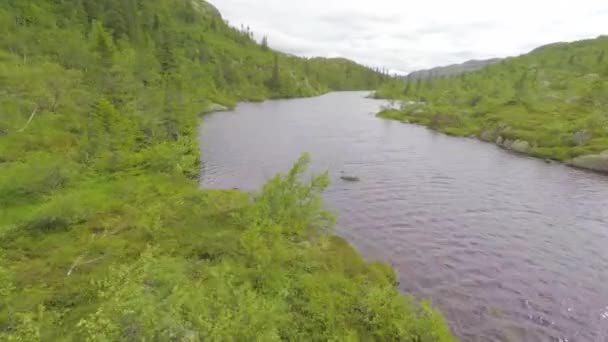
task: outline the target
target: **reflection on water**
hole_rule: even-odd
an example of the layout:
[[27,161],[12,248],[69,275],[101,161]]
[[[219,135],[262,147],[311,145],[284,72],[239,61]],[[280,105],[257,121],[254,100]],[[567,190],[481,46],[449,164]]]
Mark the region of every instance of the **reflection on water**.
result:
[[[203,160],[202,183],[204,187],[255,189],[276,172],[287,170],[302,152],[310,152],[313,159],[312,170],[329,170],[334,182],[325,195],[328,205],[339,213],[338,233],[348,239],[368,257],[390,262],[400,274],[402,290],[432,299],[448,318],[455,333],[465,341],[608,341],[608,177],[512,154],[476,140],[448,137],[421,127],[378,119],[373,115],[383,102],[364,98],[365,92],[331,93],[318,98],[275,101],[256,104],[242,104],[233,112],[213,114],[205,118],[200,130]],[[341,172],[361,178],[359,182],[346,182],[340,179]]]

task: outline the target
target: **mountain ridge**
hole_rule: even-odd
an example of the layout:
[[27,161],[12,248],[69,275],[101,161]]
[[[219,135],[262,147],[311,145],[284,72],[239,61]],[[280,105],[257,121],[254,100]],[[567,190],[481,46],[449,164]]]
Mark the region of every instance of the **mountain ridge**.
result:
[[483,60],[475,59],[469,60],[462,63],[458,63],[414,71],[405,76],[401,77],[401,79],[408,80],[428,79],[430,78],[450,76],[456,76],[465,73],[479,70],[489,65],[500,62],[504,58],[492,58],[490,59],[481,59]]

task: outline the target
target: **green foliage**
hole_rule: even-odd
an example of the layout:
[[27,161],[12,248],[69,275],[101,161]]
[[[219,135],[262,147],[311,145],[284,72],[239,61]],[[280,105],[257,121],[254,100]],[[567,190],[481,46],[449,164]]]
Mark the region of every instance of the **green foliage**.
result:
[[230,106],[237,101],[316,95],[329,90],[368,89],[376,87],[387,76],[343,59],[304,59],[286,55],[256,43],[249,29],[238,30],[227,25],[212,6],[200,0],[52,0],[7,0],[0,3],[0,83],[0,208],[0,340],[16,341],[215,340],[350,340],[453,341],[443,318],[426,305],[400,295],[395,288],[395,276],[387,265],[366,262],[344,240],[330,235],[334,217],[324,209],[319,194],[328,185],[327,175],[314,176],[308,184],[301,181],[309,157],[303,156],[288,174],[273,177],[255,197],[240,192],[198,189],[199,153],[196,131],[198,115],[215,102]]
[[[539,48],[526,55],[504,60],[500,63],[488,66],[481,70],[454,77],[431,79],[425,87],[419,82],[389,82],[378,91],[378,97],[425,102],[417,105],[405,103],[401,111],[379,114],[384,117],[424,124],[450,134],[461,135],[476,135],[486,140],[507,139],[528,141],[532,147],[528,153],[540,157],[564,160],[581,155],[598,153],[608,149],[608,68],[604,60],[605,51],[608,51],[608,37],[565,44],[555,44]],[[454,117],[447,120],[446,113]]]

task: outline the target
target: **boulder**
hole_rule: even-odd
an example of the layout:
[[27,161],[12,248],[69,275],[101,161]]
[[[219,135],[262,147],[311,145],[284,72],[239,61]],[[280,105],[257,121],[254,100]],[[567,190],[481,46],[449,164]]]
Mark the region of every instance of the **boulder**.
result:
[[568,161],[567,160],[567,164],[577,167],[596,171],[601,172],[608,173],[608,150],[607,150],[599,154],[588,155],[577,157]]
[[485,129],[480,133],[479,138],[484,141],[489,142],[495,142],[500,145],[500,144],[502,144],[497,141],[499,136],[504,132],[508,131],[511,127],[504,123],[500,123],[493,128],[489,128]]
[[578,131],[574,133],[572,137],[572,141],[576,146],[580,146],[584,145],[592,139],[592,135],[588,130],[584,129]]
[[531,146],[529,142],[524,140],[515,140],[511,145],[510,149],[516,152],[521,153],[528,153],[531,148]]
[[503,144],[501,146],[511,151],[514,140],[509,139],[505,139],[503,142]]
[[496,132],[496,130],[492,129],[486,129],[481,132],[480,136],[479,136],[481,140],[485,141],[490,142],[495,140]]
[[498,136],[496,139],[496,144],[498,145],[502,145],[504,141],[505,140],[501,137],[503,136]]

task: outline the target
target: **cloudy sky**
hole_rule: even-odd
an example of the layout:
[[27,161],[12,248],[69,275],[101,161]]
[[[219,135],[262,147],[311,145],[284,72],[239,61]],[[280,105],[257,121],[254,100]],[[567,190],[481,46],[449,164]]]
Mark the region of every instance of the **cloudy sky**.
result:
[[558,41],[568,41],[608,34],[608,0],[512,0],[506,1],[484,0],[324,0],[210,0],[233,26],[244,24],[251,27],[257,38],[266,35],[272,47],[290,53],[306,56],[346,57],[371,66],[382,66],[399,73],[441,65],[463,62],[467,60],[517,55],[528,51],[540,45]]

